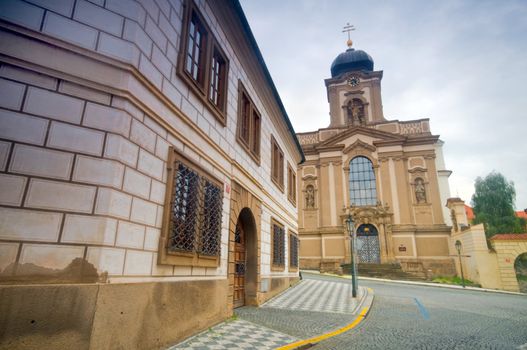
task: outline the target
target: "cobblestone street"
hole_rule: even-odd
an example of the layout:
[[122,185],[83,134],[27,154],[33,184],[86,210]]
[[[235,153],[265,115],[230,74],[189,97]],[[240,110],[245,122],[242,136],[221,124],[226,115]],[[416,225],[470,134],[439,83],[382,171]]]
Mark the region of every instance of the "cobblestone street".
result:
[[[317,350],[330,349],[521,349],[527,348],[527,296],[524,296],[420,286],[359,280],[361,285],[373,288],[375,292],[375,301],[367,318],[357,327],[341,335],[321,342],[313,348]],[[331,278],[320,276],[319,278]]]

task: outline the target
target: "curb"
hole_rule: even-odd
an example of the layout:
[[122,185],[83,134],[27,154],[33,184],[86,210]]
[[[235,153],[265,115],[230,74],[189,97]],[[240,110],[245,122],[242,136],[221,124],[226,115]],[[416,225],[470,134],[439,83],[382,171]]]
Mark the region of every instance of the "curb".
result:
[[416,285],[432,287],[447,288],[453,289],[468,290],[474,291],[496,293],[516,295],[525,296],[527,295],[523,293],[509,291],[492,289],[473,287],[468,286],[464,288],[462,286],[436,283],[420,282],[415,281],[395,280],[377,278],[369,277],[359,277],[359,280],[367,280],[383,282],[388,282],[402,284]]
[[[359,276],[358,279],[361,280],[366,280],[382,282],[394,283],[401,284],[416,285],[432,287],[446,288],[455,289],[476,291],[483,292],[497,293],[514,295],[525,296],[527,295],[526,293],[522,293],[509,291],[492,289],[473,287],[468,286],[464,288],[462,286],[436,283],[423,282],[400,280],[395,280],[378,278],[370,277],[363,277]],[[339,275],[324,273],[320,273],[319,271],[309,270],[301,270],[305,273],[322,275],[335,277],[345,279],[349,279],[349,274],[347,277]]]
[[297,350],[310,348],[319,342],[333,337],[355,328],[357,326],[366,318],[370,311],[373,303],[374,298],[374,294],[373,289],[367,287],[367,294],[360,303],[358,307],[362,307],[362,310],[358,316],[349,324],[334,331],[322,334],[308,339],[302,340],[276,348],[275,350]]

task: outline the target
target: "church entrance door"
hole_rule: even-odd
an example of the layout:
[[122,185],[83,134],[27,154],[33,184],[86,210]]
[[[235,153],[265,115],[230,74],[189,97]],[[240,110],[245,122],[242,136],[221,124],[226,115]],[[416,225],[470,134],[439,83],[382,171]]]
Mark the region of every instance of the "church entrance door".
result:
[[370,224],[363,224],[358,227],[357,232],[357,249],[359,261],[361,263],[380,263],[380,251],[379,238],[377,229],[374,225]]
[[239,307],[245,305],[245,282],[246,260],[246,237],[244,228],[242,223],[240,219],[238,219],[235,232],[235,239],[234,262],[235,266],[234,277],[234,294],[233,298],[234,308]]

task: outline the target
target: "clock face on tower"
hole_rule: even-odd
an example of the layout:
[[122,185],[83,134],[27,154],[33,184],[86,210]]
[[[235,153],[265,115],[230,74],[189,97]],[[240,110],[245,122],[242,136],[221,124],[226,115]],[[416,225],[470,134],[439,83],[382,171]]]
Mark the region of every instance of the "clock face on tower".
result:
[[360,83],[360,79],[358,77],[354,76],[353,76],[348,79],[348,84],[350,84],[352,86],[356,86]]

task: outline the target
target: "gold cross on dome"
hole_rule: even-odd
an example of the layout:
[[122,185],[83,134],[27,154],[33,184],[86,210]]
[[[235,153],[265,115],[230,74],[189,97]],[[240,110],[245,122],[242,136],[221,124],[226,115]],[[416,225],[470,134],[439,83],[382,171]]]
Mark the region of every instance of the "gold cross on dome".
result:
[[348,40],[351,40],[350,36],[350,32],[355,30],[355,29],[354,25],[350,25],[349,21],[346,26],[343,27],[343,31],[341,32],[347,32],[348,36]]

